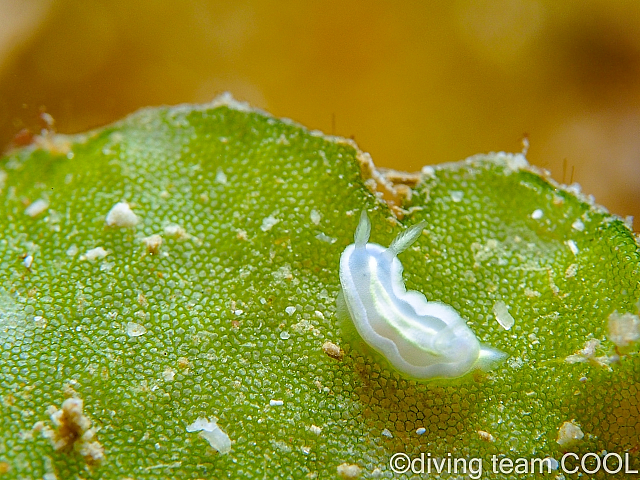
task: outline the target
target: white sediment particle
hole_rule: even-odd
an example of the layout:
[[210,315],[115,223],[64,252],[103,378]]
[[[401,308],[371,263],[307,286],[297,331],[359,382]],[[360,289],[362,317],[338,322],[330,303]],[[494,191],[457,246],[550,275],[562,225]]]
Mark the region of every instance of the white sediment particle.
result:
[[279,400],[271,399],[269,403],[270,406],[282,406],[284,402],[282,401],[284,400]]
[[107,256],[108,252],[102,247],[96,247],[96,248],[88,250],[82,257],[82,259],[86,259],[87,260],[93,262],[99,259],[101,259]]
[[349,480],[356,479],[361,475],[362,469],[358,465],[352,464],[343,463],[337,467],[337,474],[340,478]]
[[310,213],[310,218],[313,224],[318,225],[320,225],[319,224],[321,220],[321,215],[317,210],[313,209]]
[[221,454],[228,454],[231,450],[231,441],[228,435],[218,427],[216,418],[210,421],[206,418],[198,417],[194,422],[186,427],[186,432],[198,432],[201,437],[208,441],[211,446]]
[[279,336],[280,336],[281,339],[286,340],[290,338],[290,334],[288,332],[284,331],[282,331]]
[[541,209],[537,209],[531,214],[531,218],[537,220],[542,218],[544,214],[544,213]]
[[173,381],[175,377],[175,372],[176,371],[169,367],[168,367],[163,371],[162,376],[165,381]]
[[309,426],[309,430],[313,433],[317,435],[320,435],[322,431],[322,428],[318,426],[314,425]]
[[216,174],[215,181],[220,184],[225,185],[226,185],[228,180],[226,175],[222,169],[218,169]]
[[296,309],[297,308],[293,306],[289,306],[285,308],[285,312],[290,315],[294,315],[292,314],[295,313]]
[[578,265],[576,264],[570,264],[567,268],[565,272],[565,278],[571,278],[575,276],[577,272],[578,268]]
[[138,224],[138,218],[134,212],[131,209],[128,203],[124,202],[119,202],[111,208],[106,217],[105,221],[108,226],[124,228],[131,228]]
[[330,357],[341,361],[344,356],[344,351],[337,345],[330,341],[326,341],[322,346],[324,353]]
[[570,364],[579,363],[589,363],[600,366],[607,366],[618,357],[611,357],[605,356],[595,357],[596,350],[601,344],[600,340],[591,338],[592,339],[587,340],[583,348],[575,354],[566,357],[565,361]]
[[515,320],[511,314],[509,313],[507,305],[501,301],[497,301],[493,307],[493,312],[498,322],[505,330],[509,330],[514,326]]
[[270,230],[275,225],[280,222],[280,219],[278,219],[272,215],[269,216],[263,219],[261,227],[260,227],[263,232],[266,232]]
[[477,432],[480,438],[485,441],[493,443],[495,440],[494,436],[490,433],[482,430],[478,430]]
[[49,206],[49,204],[46,200],[42,199],[38,199],[32,203],[25,209],[24,213],[32,218],[37,216],[44,212]]
[[71,257],[75,256],[78,252],[79,250],[77,246],[76,245],[72,245],[66,250],[66,254]]
[[314,237],[317,239],[324,242],[331,244],[335,243],[337,240],[336,238],[328,236],[325,234],[321,232]]
[[339,239],[332,237],[328,236],[330,235],[325,235],[324,233],[320,232],[320,233],[316,235],[316,238],[322,242],[331,243],[337,243],[335,242]]
[[23,260],[23,265],[28,269],[32,266],[34,258],[32,255],[27,255]]
[[393,438],[393,434],[387,429],[385,428],[381,433],[382,435],[388,438]]
[[575,419],[568,422],[566,420],[559,429],[556,442],[562,446],[568,446],[577,442],[583,439],[584,435],[580,427],[574,423]]
[[145,334],[147,330],[144,326],[134,322],[129,322],[127,325],[127,334],[131,337],[136,337],[141,336]]
[[569,248],[574,255],[574,256],[578,254],[579,250],[579,249],[575,241],[573,240],[567,240],[565,243]]
[[579,219],[576,219],[572,224],[572,228],[578,231],[583,231],[585,227],[583,222]]
[[180,240],[189,238],[190,236],[183,227],[177,225],[168,225],[164,227],[164,234],[169,237]]
[[629,313],[620,314],[617,312],[613,312],[608,318],[608,325],[609,338],[616,346],[624,348],[636,342],[640,341],[640,318],[636,315]]
[[417,429],[416,430],[416,434],[419,435],[424,435],[422,434],[426,433],[426,428],[422,427],[421,427]]
[[161,236],[157,234],[154,234],[144,238],[141,241],[145,246],[148,253],[154,254],[158,254],[160,250],[163,240]]
[[458,202],[459,202],[463,199],[464,193],[461,191],[451,191],[450,194],[452,200],[457,203]]

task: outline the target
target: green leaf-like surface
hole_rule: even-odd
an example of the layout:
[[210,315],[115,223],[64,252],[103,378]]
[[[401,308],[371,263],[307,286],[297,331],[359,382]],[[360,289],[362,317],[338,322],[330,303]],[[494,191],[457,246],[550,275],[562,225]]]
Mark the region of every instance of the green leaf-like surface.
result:
[[[492,456],[560,459],[564,451],[634,453],[640,433],[640,362],[633,349],[616,361],[614,346],[608,338],[607,319],[612,312],[637,314],[640,275],[639,246],[625,224],[527,168],[519,155],[492,154],[424,171],[403,207],[408,213],[398,221],[392,210],[369,189],[372,179],[363,178],[362,155],[355,146],[224,100],[207,106],[150,109],[139,112],[119,123],[83,136],[53,138],[9,155],[0,162],[4,178],[0,206],[0,463],[8,478],[134,478],[335,478],[340,463],[359,465],[363,478],[391,477],[389,459],[394,452],[484,459],[484,478],[510,478],[489,472]],[[405,227],[426,219],[427,231],[401,257],[407,286],[457,309],[482,342],[508,353],[509,359],[488,374],[472,374],[461,380],[423,383],[407,380],[347,344],[337,325],[335,299],[339,291],[338,264],[341,251],[350,243],[362,209],[367,208],[372,222],[371,241],[386,245]],[[80,397],[106,455],[102,462],[90,463],[75,449],[55,451],[50,440],[32,428],[38,421],[53,429],[48,406],[59,408],[66,397]],[[214,418],[232,441],[232,450],[224,456],[186,427],[200,417]],[[127,201],[140,220],[134,228],[107,227],[104,220],[113,205]],[[559,426],[573,420],[585,437],[569,449],[556,444]],[[502,301],[516,321],[510,331],[500,327],[493,310]],[[321,347],[329,340],[347,352],[340,361],[329,357]],[[141,239],[159,234],[164,241],[155,254]],[[31,217],[24,209],[40,198],[49,208]],[[100,246],[109,254],[90,262],[85,253]],[[589,343],[597,348],[592,355],[578,353]]]

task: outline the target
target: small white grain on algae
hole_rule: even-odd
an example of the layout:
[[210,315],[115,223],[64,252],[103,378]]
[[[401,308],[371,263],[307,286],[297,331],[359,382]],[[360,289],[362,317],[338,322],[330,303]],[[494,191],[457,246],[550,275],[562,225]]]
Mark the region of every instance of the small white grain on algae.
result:
[[337,467],[337,473],[339,477],[343,479],[347,479],[351,480],[360,477],[362,470],[358,465],[352,464],[343,463]]
[[537,209],[531,214],[531,218],[537,220],[542,218],[544,214],[544,213],[541,209]]
[[579,253],[579,249],[575,241],[573,240],[567,240],[565,243],[569,248],[574,255],[574,256],[578,254]]
[[46,200],[42,199],[38,199],[32,203],[25,209],[24,213],[32,218],[37,216],[44,212],[49,206],[49,204]]
[[146,237],[141,240],[145,246],[148,253],[153,254],[158,254],[163,241],[161,236],[157,234],[153,234],[152,236]]
[[260,227],[263,232],[266,232],[270,230],[275,225],[280,222],[280,219],[278,219],[272,215],[268,216],[263,219],[261,227]]
[[562,446],[569,446],[576,443],[584,438],[584,434],[579,426],[575,424],[575,419],[570,421],[565,421],[559,429],[556,442]]
[[497,301],[493,307],[493,312],[499,324],[506,330],[510,330],[513,326],[515,322],[513,316],[509,313],[507,305],[501,301]]
[[105,221],[107,226],[125,228],[131,228],[136,226],[139,220],[135,213],[131,209],[128,203],[124,202],[119,202],[111,208],[106,217]]
[[572,223],[572,228],[578,231],[584,231],[585,225],[579,218]]
[[96,248],[88,250],[81,258],[82,259],[89,260],[87,261],[93,262],[99,259],[101,259],[107,256],[108,252],[102,247],[96,247]]
[[310,213],[310,218],[311,220],[314,225],[319,225],[319,224],[321,220],[321,215],[317,210],[313,209]]
[[144,326],[134,322],[129,322],[127,325],[127,334],[131,337],[137,337],[145,334],[147,330]]
[[630,313],[620,314],[616,311],[609,316],[607,325],[609,334],[609,339],[618,347],[624,348],[629,346],[636,342],[640,341],[640,318],[636,315]]
[[337,360],[341,360],[344,356],[344,351],[337,345],[330,341],[326,341],[322,346],[324,353],[328,356]]
[[179,240],[183,240],[188,239],[191,237],[186,231],[183,227],[176,225],[168,225],[164,227],[164,234],[169,237]]
[[208,441],[211,446],[221,454],[228,454],[231,450],[231,441],[229,437],[225,432],[221,430],[217,424],[217,419],[213,418],[210,422],[207,418],[198,417],[194,422],[186,427],[187,432],[199,432],[199,436]]

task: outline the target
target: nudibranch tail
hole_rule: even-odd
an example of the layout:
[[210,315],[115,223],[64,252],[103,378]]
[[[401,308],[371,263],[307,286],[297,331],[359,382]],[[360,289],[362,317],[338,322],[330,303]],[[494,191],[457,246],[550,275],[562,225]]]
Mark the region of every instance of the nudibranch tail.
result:
[[371,224],[367,214],[366,210],[362,210],[359,223],[356,229],[354,236],[354,242],[356,246],[365,246],[370,238]]
[[342,288],[337,300],[337,315],[344,323],[343,330],[345,335],[353,338],[355,347],[361,346],[372,350],[405,377],[420,380],[461,377],[475,369],[490,370],[506,357],[504,353],[481,344],[463,319],[453,307],[436,301],[429,301],[422,293],[406,289],[402,277],[403,266],[397,256],[418,239],[426,223],[420,222],[398,235],[388,249],[374,243],[368,243],[371,227],[367,214],[363,211],[354,236],[355,244],[347,246],[340,258],[340,282]]
[[398,234],[389,247],[390,251],[397,255],[398,254],[404,251],[414,243],[418,239],[421,234],[427,223],[425,220],[421,222],[412,226],[406,230]]

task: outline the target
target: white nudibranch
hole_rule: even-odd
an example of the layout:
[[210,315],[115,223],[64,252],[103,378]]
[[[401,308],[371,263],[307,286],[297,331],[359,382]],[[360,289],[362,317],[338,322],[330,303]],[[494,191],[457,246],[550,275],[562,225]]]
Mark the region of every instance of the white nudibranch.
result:
[[427,222],[422,222],[409,228],[397,236],[387,249],[375,243],[368,243],[371,227],[367,214],[363,211],[354,236],[354,244],[349,245],[341,255],[339,275],[342,289],[337,300],[339,316],[345,321],[350,320],[364,342],[388,361],[393,368],[406,377],[418,380],[427,380],[435,378],[454,378],[462,376],[474,369],[488,370],[506,357],[504,353],[481,344],[472,331],[454,308],[441,302],[427,300],[422,293],[411,290],[407,291],[402,277],[403,267],[396,255],[407,249],[421,234]]

